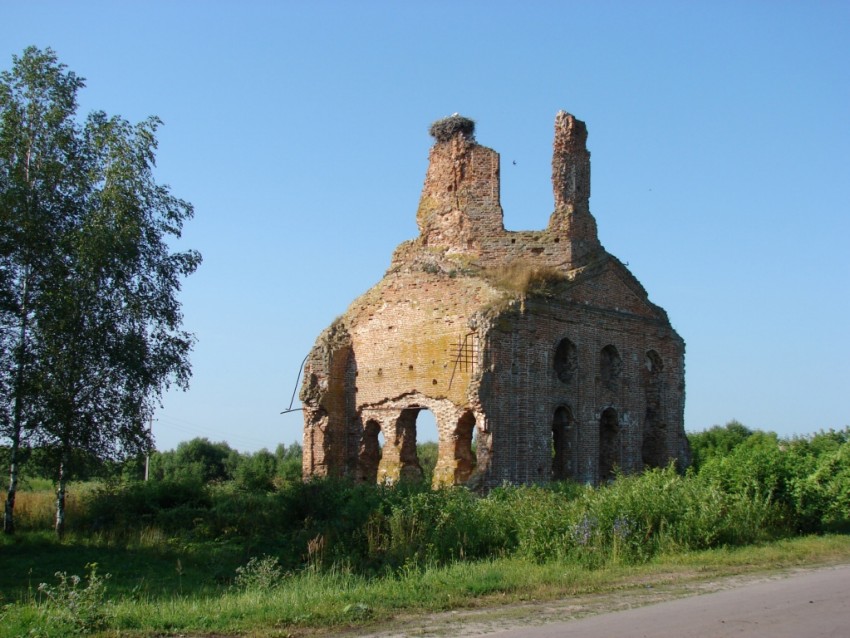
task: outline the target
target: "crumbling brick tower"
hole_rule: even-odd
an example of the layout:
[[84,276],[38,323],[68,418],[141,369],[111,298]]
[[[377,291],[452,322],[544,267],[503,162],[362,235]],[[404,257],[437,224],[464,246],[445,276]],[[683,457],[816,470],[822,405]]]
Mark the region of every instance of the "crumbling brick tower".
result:
[[590,164],[585,123],[562,111],[556,116],[552,179],[556,206],[546,230],[513,232],[503,229],[498,153],[475,142],[473,121],[456,115],[433,124],[434,143],[417,214],[420,236],[398,246],[384,279],[361,297],[319,337],[306,362],[301,397],[304,413],[304,476],[344,475],[360,481],[394,482],[423,476],[416,452],[416,417],[422,409],[431,410],[437,421],[439,453],[433,485],[464,484],[484,489],[504,483],[535,483],[569,478],[584,482],[606,481],[618,467],[626,473],[689,459],[683,424],[684,390],[684,343],[629,269],[602,248],[589,207]]

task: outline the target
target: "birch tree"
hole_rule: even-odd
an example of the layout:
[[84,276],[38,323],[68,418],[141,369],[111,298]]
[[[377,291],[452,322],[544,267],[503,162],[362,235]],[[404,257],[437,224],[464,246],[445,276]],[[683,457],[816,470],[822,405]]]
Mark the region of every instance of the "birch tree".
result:
[[83,86],[83,81],[58,63],[50,51],[27,50],[21,58],[13,57],[13,70],[0,73],[0,343],[2,347],[0,354],[0,429],[10,443],[9,484],[4,510],[4,531],[14,532],[13,512],[18,483],[21,447],[35,426],[32,416],[32,351],[42,296],[49,288],[50,274],[62,256],[53,251],[63,226],[81,197],[79,149],[74,120],[77,90]]
[[[8,314],[12,328],[18,328],[18,338],[4,338],[4,356],[15,361],[17,378],[4,383],[5,433],[13,448],[26,431],[40,445],[50,446],[57,454],[56,532],[61,536],[65,525],[65,492],[73,451],[83,451],[99,459],[117,459],[149,449],[152,444],[146,425],[164,390],[173,384],[185,389],[188,385],[193,336],[184,330],[178,295],[183,278],[194,272],[202,260],[196,251],[173,252],[168,242],[180,237],[184,222],[194,214],[191,205],[175,196],[153,176],[159,119],[153,117],[134,125],[119,117],[93,112],[81,125],[76,122],[76,93],[84,83],[58,62],[53,51],[28,48],[2,80],[11,112],[32,109],[33,94],[47,106],[37,113],[57,113],[56,117],[34,118],[29,127],[40,130],[51,148],[61,148],[53,175],[30,174],[30,180],[4,194],[15,207],[13,219],[31,216],[45,220],[40,227],[22,226],[17,233],[35,245],[32,258],[21,254],[20,244],[11,241],[4,249],[4,263],[16,264],[11,276],[3,275],[4,290],[17,294]],[[17,469],[12,462],[6,508],[7,530],[12,529]],[[58,199],[58,205],[42,207],[42,190],[46,188]],[[14,138],[19,118],[9,117],[8,136]],[[53,91],[62,87],[64,102],[54,105]],[[3,162],[0,172],[11,173],[13,164]],[[3,102],[5,130],[7,108]]]

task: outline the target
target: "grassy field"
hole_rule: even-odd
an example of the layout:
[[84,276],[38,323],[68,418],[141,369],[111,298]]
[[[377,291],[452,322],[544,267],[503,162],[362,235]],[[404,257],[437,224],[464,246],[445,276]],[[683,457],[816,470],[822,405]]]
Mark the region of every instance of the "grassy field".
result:
[[502,486],[482,496],[461,488],[431,490],[427,484],[365,485],[339,480],[263,482],[240,480],[201,481],[196,475],[147,481],[117,480],[72,485],[69,490],[67,533],[60,543],[51,532],[54,495],[48,490],[21,491],[16,509],[17,535],[0,537],[0,637],[47,638],[74,635],[133,636],[286,636],[325,633],[352,627],[361,632],[412,615],[595,595],[599,592],[637,592],[648,583],[683,583],[800,566],[850,562],[850,429],[792,441],[728,426],[691,441],[698,462],[684,475],[670,465],[596,486],[566,482],[547,485]]
[[[198,549],[193,557],[170,548],[139,550],[93,546],[80,540],[59,543],[32,533],[2,544],[4,606],[0,615],[0,636],[65,636],[74,628],[110,636],[149,636],[211,633],[233,635],[287,636],[314,633],[318,629],[386,624],[400,614],[425,613],[534,600],[546,600],[645,585],[655,579],[682,582],[804,565],[850,562],[850,535],[808,536],[735,549],[719,549],[660,556],[642,565],[625,565],[614,562],[592,569],[558,561],[540,563],[516,558],[456,563],[439,567],[411,568],[386,577],[370,578],[341,569],[284,573],[259,567],[243,579],[211,586],[205,576],[211,567],[210,556]],[[58,582],[50,570],[83,576],[76,588],[77,617],[73,619],[63,606],[76,597],[68,593],[54,605],[39,584],[47,581],[56,592]],[[86,579],[87,564],[98,563],[93,579]]]

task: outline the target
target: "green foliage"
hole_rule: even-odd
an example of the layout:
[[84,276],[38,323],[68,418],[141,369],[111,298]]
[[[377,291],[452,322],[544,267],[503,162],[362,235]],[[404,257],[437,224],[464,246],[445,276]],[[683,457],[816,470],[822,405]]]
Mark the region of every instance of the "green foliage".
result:
[[213,467],[235,478],[221,481],[218,474],[199,470],[147,482],[111,482],[79,496],[73,532],[111,542],[132,543],[137,538],[164,538],[175,547],[190,547],[200,543],[218,543],[223,548],[243,548],[246,556],[274,556],[283,570],[327,570],[342,565],[356,573],[377,574],[459,561],[513,556],[540,562],[559,560],[592,568],[607,564],[639,564],[664,553],[741,545],[790,533],[847,529],[850,506],[850,446],[846,432],[832,432],[786,441],[771,433],[752,432],[722,453],[710,455],[699,472],[678,473],[673,466],[617,479],[599,487],[566,482],[543,486],[503,486],[482,497],[463,488],[431,490],[427,483],[386,486],[357,484],[341,479],[281,481],[278,466],[288,461],[299,467],[300,446],[279,446],[275,453],[237,454],[226,445],[197,440],[161,457],[204,468]]
[[700,470],[700,474],[721,485],[728,492],[751,494],[757,498],[775,502],[784,500],[787,495],[787,483],[789,468],[786,462],[787,456],[781,448],[780,440],[775,434],[758,432],[751,435],[724,455],[714,455],[704,463]]
[[71,522],[75,529],[84,529],[90,532],[109,532],[114,539],[127,539],[134,531],[141,531],[147,528],[156,527],[167,533],[177,533],[192,530],[197,516],[203,516],[214,505],[209,489],[200,482],[164,480],[162,481],[136,482],[123,486],[106,486],[87,495],[85,510],[80,519]]
[[597,488],[564,482],[555,489],[540,487],[502,488],[490,496],[504,503],[503,513],[515,527],[512,533],[517,539],[516,552],[522,556],[539,562],[556,558],[595,568],[610,561],[628,563],[643,562],[663,552],[700,549],[721,545],[741,545],[757,539],[763,532],[762,524],[769,510],[763,503],[749,498],[726,493],[710,483],[694,477],[683,477],[672,467],[651,470],[637,476],[619,476],[614,482]]
[[275,479],[277,472],[277,457],[264,448],[256,453],[247,456],[240,460],[234,472],[234,478],[238,487],[246,491],[253,492],[273,491],[275,487]]
[[300,444],[294,442],[291,446],[278,445],[274,454],[265,449],[252,453],[239,453],[224,442],[214,443],[205,438],[196,438],[182,443],[173,451],[157,452],[151,455],[151,476],[157,480],[186,481],[208,484],[233,481],[237,488],[247,491],[271,491],[285,482],[301,480],[302,449]]
[[423,472],[423,482],[427,485],[431,485],[438,457],[439,448],[437,442],[426,442],[416,445],[417,457]]
[[[96,559],[114,574],[118,565],[132,571],[122,575],[122,613],[116,614],[117,603],[107,600],[95,571],[87,583],[58,570],[59,583],[7,610],[13,627],[38,626],[44,637],[105,628],[120,630],[150,626],[153,633],[239,631],[246,607],[267,606],[274,600],[300,601],[292,608],[276,610],[269,624],[319,623],[349,623],[380,615],[383,596],[365,596],[363,587],[391,586],[393,600],[409,599],[415,592],[455,586],[445,574],[475,573],[457,592],[458,599],[506,590],[509,574],[554,569],[563,588],[565,573],[585,584],[604,571],[628,565],[629,572],[672,555],[679,561],[705,550],[746,546],[803,531],[850,530],[850,429],[784,441],[772,433],[752,432],[722,453],[710,454],[699,472],[678,473],[672,465],[594,486],[566,482],[543,486],[501,486],[483,497],[462,488],[431,490],[425,483],[394,486],[358,485],[346,480],[278,481],[273,489],[251,489],[245,480],[254,457],[263,459],[262,477],[268,477],[270,458],[286,459],[290,449],[231,457],[233,481],[153,480],[146,483],[111,483],[86,493],[71,527],[79,565]],[[217,613],[190,621],[162,615],[154,624],[141,617],[152,612],[151,599],[182,600],[186,591],[213,592]],[[45,578],[56,565],[55,551],[67,547],[47,544],[37,547],[38,578]],[[20,550],[11,540],[0,546],[0,559],[21,575]],[[324,603],[330,591],[340,593],[332,606]],[[516,587],[524,591],[528,581],[517,576]],[[150,565],[168,574],[151,576]],[[783,549],[771,561],[787,560]],[[738,564],[747,564],[749,554],[743,553]],[[293,445],[291,462],[301,450]],[[513,573],[496,566],[512,565]],[[80,603],[55,603],[72,598]]]
[[727,455],[735,448],[752,435],[754,432],[737,421],[733,420],[723,426],[715,426],[702,432],[694,433],[688,435],[692,459],[692,467],[698,472],[705,462],[714,457]]
[[833,449],[828,445],[819,446],[820,450],[813,471],[806,476],[798,477],[793,486],[795,509],[800,529],[804,531],[850,531],[850,441],[846,441]]
[[[621,476],[608,485],[594,487],[566,482],[543,487],[500,487],[484,498],[461,488],[432,491],[428,482],[393,487],[355,484],[346,480],[300,481],[300,445],[278,446],[274,454],[265,450],[243,455],[223,444],[197,439],[153,457],[154,479],[147,483],[113,481],[79,496],[74,530],[124,541],[152,530],[190,542],[242,542],[276,556],[285,570],[306,566],[320,570],[340,563],[367,573],[467,559],[515,555],[542,561],[559,558],[591,567],[611,561],[640,562],[667,551],[745,544],[762,538],[796,532],[842,530],[848,526],[848,431],[830,432],[784,441],[772,433],[752,432],[745,436],[725,437],[734,444],[714,445],[701,470],[681,476],[672,467],[650,471],[638,476]],[[427,473],[436,457],[436,444],[421,444],[418,453]],[[281,466],[291,468],[291,481],[281,477]]]
[[303,450],[301,444],[296,442],[288,446],[279,443],[275,451],[275,456],[277,460],[277,476],[279,480],[283,482],[290,481],[300,481],[302,477],[302,458]]
[[782,440],[775,433],[751,432],[744,437],[731,437],[734,444],[716,447],[714,452],[706,458],[699,470],[699,477],[727,493],[762,502],[770,506],[771,520],[764,522],[767,527],[778,531],[795,532],[811,532],[846,529],[850,521],[850,509],[846,508],[849,480],[848,458],[844,449],[850,439],[850,427],[840,431],[820,432],[810,437]]
[[763,537],[777,516],[775,505],[752,495],[726,492],[712,479],[682,476],[672,467],[618,480],[599,488],[568,483],[547,487],[502,487],[483,498],[461,488],[431,490],[421,484],[391,488],[331,480],[287,484],[273,493],[250,492],[221,486],[211,490],[199,484],[151,482],[95,492],[88,497],[85,514],[77,520],[74,529],[86,534],[97,533],[116,541],[126,541],[155,529],[181,543],[236,542],[274,556],[286,570],[307,567],[320,571],[340,564],[367,575],[457,561],[516,556],[537,561],[563,560],[594,568],[607,563],[641,563],[663,552],[745,544]]
[[212,443],[206,438],[197,437],[187,442],[181,442],[174,451],[164,452],[157,452],[151,455],[151,475],[157,479],[175,481],[190,481],[204,483],[229,480],[233,478],[233,471],[238,462],[238,453],[225,442]]
[[106,581],[112,577],[108,574],[101,576],[97,573],[97,562],[86,565],[87,573],[84,579],[76,575],[68,576],[66,572],[56,572],[57,585],[53,586],[43,582],[37,587],[40,595],[39,614],[39,623],[29,635],[40,638],[48,638],[72,635],[86,635],[106,628],[112,615],[112,604],[106,597]]
[[262,591],[266,592],[280,585],[283,581],[285,574],[277,558],[267,555],[253,557],[243,566],[237,567],[233,585],[238,589]]
[[446,564],[453,561],[485,558],[508,549],[500,533],[501,528],[493,518],[497,512],[491,508],[482,508],[480,499],[463,488],[448,488],[440,490],[415,493],[391,505],[388,511],[379,511],[370,517],[368,530],[369,556],[380,559],[391,567],[406,565]]

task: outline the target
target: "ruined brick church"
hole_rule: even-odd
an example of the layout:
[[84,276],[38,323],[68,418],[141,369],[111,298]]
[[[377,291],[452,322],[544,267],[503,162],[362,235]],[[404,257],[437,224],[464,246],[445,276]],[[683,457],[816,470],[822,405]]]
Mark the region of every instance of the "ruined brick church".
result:
[[301,395],[304,417],[304,477],[342,475],[361,481],[390,483],[423,477],[416,449],[417,417],[422,410],[431,410],[437,422],[439,452],[432,485],[466,485],[483,490],[504,483],[526,484],[565,479],[596,483],[608,479],[618,469],[629,474],[671,462],[687,465],[689,454],[684,429],[684,341],[673,329],[664,310],[650,302],[646,291],[623,263],[602,248],[590,207],[590,160],[585,123],[562,111],[556,115],[552,175],[555,208],[545,231],[505,231],[500,200],[500,155],[475,141],[473,121],[457,115],[436,122],[430,130],[435,139],[417,213],[420,236],[397,247],[385,277],[321,334],[306,361]]

